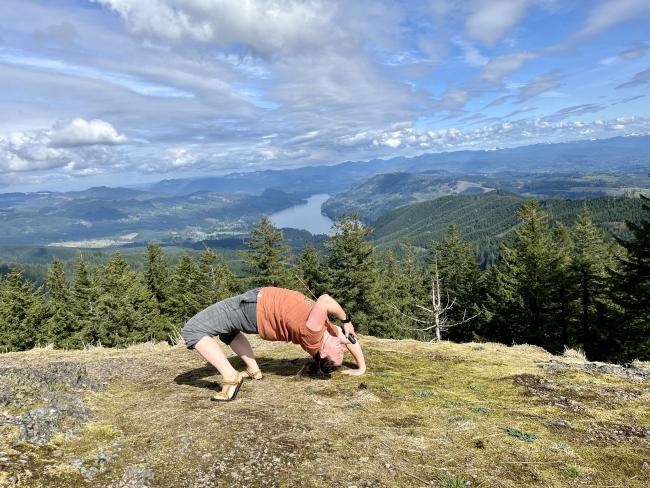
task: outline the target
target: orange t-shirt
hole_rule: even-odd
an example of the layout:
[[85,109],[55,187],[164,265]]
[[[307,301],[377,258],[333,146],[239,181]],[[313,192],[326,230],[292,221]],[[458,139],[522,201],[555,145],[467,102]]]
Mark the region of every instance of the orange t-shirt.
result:
[[262,287],[259,293],[256,310],[256,315],[258,331],[261,338],[266,340],[291,342],[299,345],[312,356],[320,350],[323,341],[325,329],[329,330],[330,334],[339,335],[336,329],[327,319],[320,331],[313,331],[307,327],[306,322],[313,306],[314,302],[299,292],[282,288],[270,287]]

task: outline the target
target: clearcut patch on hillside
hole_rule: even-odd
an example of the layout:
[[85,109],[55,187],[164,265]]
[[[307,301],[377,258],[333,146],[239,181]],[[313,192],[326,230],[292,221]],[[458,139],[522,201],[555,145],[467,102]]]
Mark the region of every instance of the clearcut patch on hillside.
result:
[[306,375],[308,358],[294,345],[252,341],[266,378],[246,383],[235,402],[219,404],[208,401],[211,393],[220,388],[220,376],[194,352],[177,345],[143,344],[124,349],[94,348],[82,351],[35,350],[0,355],[0,486],[199,487],[228,486],[241,487],[387,487],[438,486],[511,487],[534,486],[650,486],[650,366],[644,362],[625,367],[586,362],[577,357],[554,356],[537,347],[490,344],[433,344],[362,337],[369,370],[363,377],[348,377],[335,372],[330,379]]

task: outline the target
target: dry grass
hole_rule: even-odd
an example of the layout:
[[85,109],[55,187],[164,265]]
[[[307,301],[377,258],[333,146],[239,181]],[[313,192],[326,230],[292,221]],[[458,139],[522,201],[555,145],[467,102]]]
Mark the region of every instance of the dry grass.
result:
[[[90,485],[119,487],[132,467],[150,469],[149,486],[331,487],[460,486],[466,482],[483,487],[562,486],[650,486],[650,438],[650,408],[649,382],[575,367],[577,358],[555,357],[540,348],[523,345],[430,343],[374,339],[362,338],[370,367],[366,376],[355,378],[335,373],[330,380],[301,375],[308,358],[294,345],[252,341],[266,379],[245,384],[235,403],[215,404],[208,400],[212,390],[219,388],[219,375],[195,353],[181,346],[147,343],[121,350],[98,348],[79,351],[38,350],[0,355],[0,366],[29,367],[34,364],[73,361],[85,364],[90,377],[109,383],[106,391],[86,391],[83,396],[93,415],[72,438],[54,437],[50,446],[36,447],[19,442],[12,449],[29,458],[27,464],[10,464],[4,477],[15,476],[21,486],[78,486],[84,478],[69,462],[80,459],[90,468],[100,452],[112,457]],[[12,445],[15,430],[0,425],[1,447]]]
[[588,361],[587,360],[586,356],[583,350],[579,348],[578,349],[568,348],[565,345],[565,351],[564,349],[563,355],[565,358],[569,358],[584,362]]

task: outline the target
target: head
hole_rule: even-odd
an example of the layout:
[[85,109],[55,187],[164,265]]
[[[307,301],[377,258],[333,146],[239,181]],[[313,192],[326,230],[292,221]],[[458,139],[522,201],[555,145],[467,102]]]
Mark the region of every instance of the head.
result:
[[328,331],[325,331],[322,345],[320,351],[314,355],[315,367],[323,373],[330,373],[336,370],[342,365],[344,353],[343,343],[339,337],[330,335]]

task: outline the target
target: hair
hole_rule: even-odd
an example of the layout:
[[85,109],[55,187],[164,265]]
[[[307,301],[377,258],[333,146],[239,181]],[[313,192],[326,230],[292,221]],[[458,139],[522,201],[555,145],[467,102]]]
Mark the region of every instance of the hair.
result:
[[322,358],[319,351],[313,357],[314,360],[310,367],[310,374],[315,374],[319,372],[319,371],[326,374],[329,374],[337,370],[340,366],[335,365],[334,361],[327,357]]

